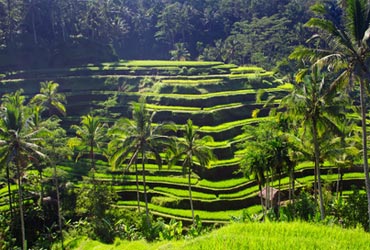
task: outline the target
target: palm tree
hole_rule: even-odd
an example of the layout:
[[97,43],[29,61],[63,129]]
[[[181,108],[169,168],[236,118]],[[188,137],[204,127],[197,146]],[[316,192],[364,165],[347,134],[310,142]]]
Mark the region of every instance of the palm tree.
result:
[[192,120],[188,119],[185,126],[184,137],[174,142],[170,150],[172,153],[169,163],[170,166],[182,160],[183,173],[188,173],[188,183],[190,206],[192,214],[192,221],[195,226],[195,220],[193,204],[191,185],[191,175],[194,168],[194,161],[196,161],[201,167],[205,167],[209,166],[211,160],[215,157],[210,147],[207,146],[207,143],[212,142],[213,138],[210,136],[204,136],[200,138],[198,131],[194,128]]
[[330,163],[331,161],[336,168],[337,166],[338,176],[336,190],[337,199],[342,196],[342,187],[343,174],[345,174],[341,171],[345,168],[349,168],[353,166],[356,160],[359,160],[360,150],[361,146],[360,147],[361,139],[359,133],[355,130],[356,125],[355,121],[346,118],[342,121],[338,121],[338,127],[341,133],[340,135],[333,138],[329,144],[328,148],[328,152]]
[[72,127],[76,132],[76,137],[69,139],[68,144],[72,147],[78,147],[79,151],[77,158],[77,160],[88,152],[89,157],[91,166],[90,170],[92,171],[92,175],[94,180],[95,166],[95,149],[100,149],[101,145],[106,139],[106,125],[102,122],[101,118],[97,116],[95,117],[90,115],[86,115],[81,117],[81,121],[80,126],[72,125]]
[[303,129],[302,137],[305,141],[312,136],[313,152],[313,157],[315,165],[315,189],[316,187],[316,179],[318,184],[318,190],[320,201],[320,205],[321,219],[324,219],[325,215],[322,192],[322,188],[320,170],[320,142],[323,138],[321,137],[328,131],[338,131],[335,121],[335,117],[339,116],[343,109],[343,105],[335,103],[341,98],[337,98],[335,89],[332,89],[330,85],[321,74],[315,65],[310,72],[305,71],[301,74],[297,74],[297,85],[295,85],[293,91],[284,98],[281,104],[287,111],[292,118],[300,123]]
[[40,93],[35,95],[31,100],[31,104],[35,104],[39,106],[43,107],[48,110],[50,116],[56,112],[63,115],[63,116],[66,115],[66,109],[64,105],[66,101],[65,96],[64,94],[58,93],[58,90],[59,84],[52,81],[47,81],[39,83],[41,86]]
[[[45,148],[49,157],[51,165],[53,166],[53,176],[57,199],[58,223],[62,249],[64,248],[62,225],[61,206],[57,173],[55,160],[60,157],[70,154],[66,148],[65,132],[59,125],[60,119],[51,118],[54,109],[61,115],[66,115],[66,109],[64,105],[65,101],[65,95],[58,92],[59,84],[52,81],[41,82],[40,93],[35,95],[31,100],[33,111],[32,119],[36,128],[42,127],[46,133],[43,133],[46,144]],[[49,119],[45,120],[42,119],[41,114],[44,110],[48,110],[49,115]],[[42,167],[40,164],[37,166],[40,171],[40,181],[42,176]],[[41,185],[41,203],[43,196],[42,184]],[[63,143],[59,143],[62,139]]]
[[6,95],[3,99],[3,106],[4,110],[0,120],[0,151],[2,156],[2,160],[6,159],[7,163],[7,168],[9,168],[9,163],[13,163],[16,168],[16,173],[18,185],[18,198],[20,217],[21,227],[22,249],[26,250],[27,248],[25,229],[23,206],[23,190],[22,180],[24,171],[30,162],[37,162],[38,159],[46,157],[40,150],[41,139],[36,137],[39,131],[31,130],[32,127],[29,123],[30,119],[28,119],[26,109],[23,104],[25,99],[23,95],[22,97],[20,90],[13,95]]
[[265,152],[255,149],[249,148],[246,153],[241,162],[241,166],[244,171],[245,176],[249,179],[252,175],[258,184],[260,196],[260,200],[262,209],[264,216],[266,215],[266,211],[263,203],[262,188],[266,182],[266,174],[265,174],[267,166],[267,162],[266,160],[268,156],[263,153]]
[[[292,163],[288,151],[289,145],[286,137],[281,129],[280,124],[274,121],[266,121],[258,124],[258,126],[246,126],[243,128],[248,137],[248,138],[244,144],[246,150],[246,154],[242,160],[242,167],[247,177],[254,176],[259,185],[260,195],[262,192],[262,185],[266,184],[269,185],[269,182],[272,181],[274,173],[278,175],[279,187],[280,191],[280,185],[281,174],[284,168],[288,168]],[[266,209],[270,207],[268,203],[270,200],[270,189],[268,185],[266,192]],[[280,192],[278,194],[278,206],[280,202]],[[261,204],[263,208],[262,198],[262,194],[261,196]],[[264,207],[263,210],[265,212]]]
[[112,166],[116,167],[122,165],[128,157],[129,159],[127,167],[128,169],[132,164],[136,164],[141,155],[142,172],[144,192],[146,219],[148,227],[150,227],[150,223],[147,192],[145,163],[147,160],[150,153],[155,159],[160,169],[162,165],[162,160],[160,154],[160,150],[165,144],[169,143],[169,137],[164,134],[169,130],[174,128],[169,124],[162,124],[152,125],[152,117],[146,107],[145,98],[140,98],[139,102],[132,103],[132,110],[133,120],[125,119],[121,119],[111,131],[113,138],[112,142],[115,146],[115,151],[114,149],[109,160]]
[[42,122],[42,126],[43,130],[39,135],[44,139],[45,143],[44,150],[47,156],[48,156],[48,160],[42,164],[51,165],[53,169],[53,179],[56,193],[58,220],[59,234],[61,242],[61,248],[64,249],[64,240],[62,226],[62,214],[60,197],[58,176],[57,175],[57,162],[60,161],[73,154],[72,150],[68,147],[68,143],[67,139],[66,132],[60,125],[60,119],[53,117]]
[[174,49],[169,52],[171,56],[171,60],[184,61],[188,60],[190,58],[190,54],[186,47],[184,43],[178,43],[174,44]]
[[367,83],[369,72],[367,61],[369,57],[370,19],[370,3],[366,0],[342,0],[340,8],[333,3],[331,5],[317,4],[312,7],[313,11],[318,14],[318,17],[312,18],[305,25],[318,31],[314,38],[320,38],[321,43],[317,46],[313,48],[303,47],[299,47],[292,53],[291,58],[304,59],[308,59],[317,64],[326,65],[330,69],[338,72],[338,76],[331,86],[333,88],[341,87],[349,84],[353,81],[359,82],[360,88],[360,97],[362,128],[362,152],[366,189],[368,204],[368,219],[370,228],[370,182],[367,151],[366,116],[367,111],[366,104],[366,94],[365,87]]

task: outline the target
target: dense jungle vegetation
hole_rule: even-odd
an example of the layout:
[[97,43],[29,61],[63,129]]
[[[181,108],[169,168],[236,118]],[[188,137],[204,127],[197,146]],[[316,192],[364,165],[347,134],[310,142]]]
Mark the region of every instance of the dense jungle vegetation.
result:
[[54,67],[106,61],[111,61],[117,58],[130,59],[186,59],[230,62],[238,64],[255,64],[270,69],[289,55],[293,47],[302,43],[311,36],[303,29],[303,25],[310,17],[309,7],[314,1],[297,0],[293,1],[241,0],[186,0],[182,1],[162,0],[110,0],[105,1],[95,0],[83,1],[65,0],[61,1],[39,0],[24,1],[20,0],[1,0],[0,5],[0,45],[1,67]]
[[205,0],[174,1],[168,0],[76,0],[12,0],[0,0],[0,249],[226,249],[308,249],[349,248],[366,249],[370,227],[370,179],[368,165],[368,88],[370,53],[370,3],[365,0],[279,1]]

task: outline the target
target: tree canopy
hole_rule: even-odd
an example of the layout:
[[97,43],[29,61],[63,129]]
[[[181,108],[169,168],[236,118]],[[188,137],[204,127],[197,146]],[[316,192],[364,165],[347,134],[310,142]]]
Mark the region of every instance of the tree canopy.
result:
[[188,52],[187,58],[193,59],[218,60],[240,64],[257,63],[269,68],[273,67],[281,58],[288,55],[294,46],[303,43],[308,36],[302,32],[303,24],[310,18],[309,7],[315,1],[275,1],[209,0],[205,1],[191,0],[155,0],[149,1],[141,0],[135,1],[127,0],[105,1],[94,0],[82,1],[67,0],[53,1],[46,0],[12,1],[0,0],[0,56],[6,64],[0,66],[15,67],[56,66],[92,62],[103,60],[113,60],[118,57],[125,59],[170,59],[172,55],[170,51],[177,50],[180,43],[183,50]]

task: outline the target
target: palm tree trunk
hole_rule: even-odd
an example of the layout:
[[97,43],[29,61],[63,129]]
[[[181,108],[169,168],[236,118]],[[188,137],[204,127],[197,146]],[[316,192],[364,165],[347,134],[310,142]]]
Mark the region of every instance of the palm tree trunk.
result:
[[139,188],[138,173],[137,164],[135,161],[135,167],[136,183],[137,199],[138,212],[140,213],[140,197]]
[[325,216],[324,203],[323,198],[321,181],[320,166],[319,167],[320,161],[319,163],[320,156],[318,140],[317,124],[316,119],[313,118],[313,128],[312,126],[313,132],[314,149],[315,155],[315,169],[317,174],[317,178],[319,197],[320,201],[319,204],[320,206],[321,220],[324,220]]
[[192,222],[194,226],[195,224],[195,218],[194,213],[193,202],[192,198],[191,181],[191,168],[189,165],[188,176],[188,182],[189,194],[190,206],[192,214]]
[[263,202],[262,187],[261,183],[258,181],[259,190],[260,196],[261,207],[263,212],[263,217],[264,219],[266,215],[265,208]]
[[44,192],[43,181],[42,174],[42,170],[39,170],[39,174],[40,190],[40,205],[41,209],[43,205],[42,201],[43,203]]
[[19,162],[17,164],[17,170],[18,188],[18,197],[20,217],[21,227],[22,246],[22,250],[27,250],[27,243],[25,233],[24,210],[23,212],[23,199],[22,184],[22,180]]
[[273,191],[274,185],[273,181],[274,183],[274,174],[272,169],[271,168],[271,173],[270,184],[271,182],[270,187],[269,193],[270,197],[270,207],[273,208],[274,206],[273,201],[274,203]]
[[318,186],[317,185],[318,181],[317,183],[317,178],[318,172],[317,174],[316,160],[316,156],[315,154],[315,159],[314,174],[314,181],[313,185],[314,191],[314,199],[316,203],[318,202],[317,195],[317,191],[318,193],[317,188]]
[[9,164],[11,159],[11,155],[9,155],[7,160],[6,167],[6,172],[7,184],[9,200],[9,205],[11,220],[15,219],[14,218],[13,212],[12,195],[10,184],[10,168]]
[[361,76],[360,87],[360,93],[361,113],[362,135],[362,142],[363,164],[365,179],[366,191],[368,203],[368,231],[370,228],[370,187],[369,168],[368,163],[367,146],[367,142],[366,121],[366,114],[367,110],[366,105],[365,88],[365,84],[363,79]]
[[265,192],[266,194],[265,202],[266,206],[266,210],[269,210],[270,208],[269,203],[270,205],[269,201],[270,197],[270,177],[268,171],[267,172],[266,188]]
[[278,207],[277,213],[277,217],[280,218],[280,210],[281,194],[281,173],[279,170],[279,174],[278,187],[278,198],[277,209]]
[[143,178],[144,194],[145,205],[146,213],[146,220],[148,228],[150,228],[150,220],[149,215],[148,200],[147,193],[146,182],[145,165],[145,154],[143,148],[142,151],[142,168],[143,172],[142,174]]
[[57,175],[56,166],[53,162],[53,175],[56,191],[57,200],[57,204],[58,224],[60,236],[62,248],[62,250],[64,250],[64,240],[62,228],[62,219],[61,212],[60,197],[58,180]]
[[291,186],[291,196],[290,198],[292,202],[293,208],[293,218],[295,218],[295,183],[294,172],[294,168],[293,166],[290,170]]
[[340,178],[340,184],[339,189],[340,197],[342,197],[343,185],[343,177],[344,173],[342,171]]
[[290,175],[289,176],[289,185],[288,200],[291,201],[292,199],[292,179]]
[[91,142],[90,145],[90,155],[91,163],[92,177],[94,183],[95,180],[95,158],[94,149],[93,142]]
[[338,167],[338,176],[336,188],[336,196],[338,200],[339,197],[339,189],[341,177],[341,167]]

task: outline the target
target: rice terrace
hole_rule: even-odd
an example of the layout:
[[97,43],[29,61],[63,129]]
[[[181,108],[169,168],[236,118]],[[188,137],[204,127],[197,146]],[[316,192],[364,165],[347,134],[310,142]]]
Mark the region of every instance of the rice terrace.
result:
[[126,0],[49,1],[39,0],[9,2],[0,0],[0,176],[0,249],[97,249],[370,249],[370,179],[368,167],[368,93],[370,4],[366,0],[324,1],[249,1],[236,0],[194,1],[160,0],[131,2]]

